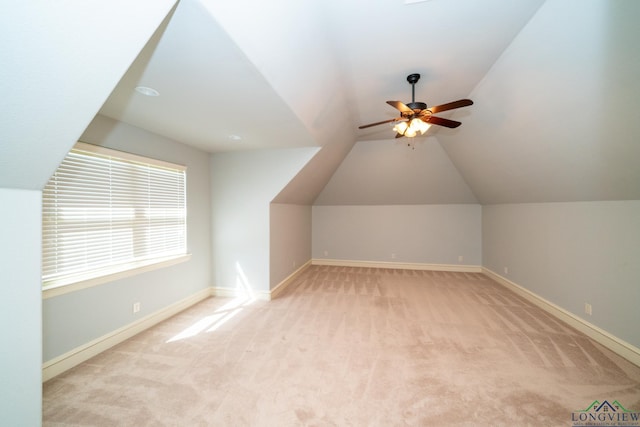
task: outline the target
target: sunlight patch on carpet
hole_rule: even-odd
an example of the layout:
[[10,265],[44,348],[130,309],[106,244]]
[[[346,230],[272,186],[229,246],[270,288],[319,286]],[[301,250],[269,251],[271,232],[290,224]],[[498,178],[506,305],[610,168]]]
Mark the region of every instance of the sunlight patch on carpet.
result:
[[246,275],[237,261],[236,263],[237,278],[236,283],[236,292],[238,296],[234,298],[215,311],[212,315],[206,316],[165,342],[169,343],[193,337],[203,332],[213,332],[239,313],[246,307],[257,301]]

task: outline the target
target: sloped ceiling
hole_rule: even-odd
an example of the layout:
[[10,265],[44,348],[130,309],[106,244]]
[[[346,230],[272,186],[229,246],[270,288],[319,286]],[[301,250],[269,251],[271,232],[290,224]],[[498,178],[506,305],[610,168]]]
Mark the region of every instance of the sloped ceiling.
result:
[[[208,151],[228,151],[316,145],[307,130],[254,66],[220,26],[202,2],[187,0],[180,3],[165,31],[157,33],[134,63],[103,106],[99,114],[131,124]],[[161,93],[159,97],[147,97],[134,90],[139,85],[150,87]]]
[[[41,190],[60,162],[81,134],[147,41],[161,25],[175,4],[175,0],[156,0],[93,2],[71,0],[64,2],[45,2],[23,1],[4,5],[0,20],[0,48],[2,52],[0,70],[0,186],[6,188]],[[113,25],[119,26],[116,32]]]
[[437,138],[482,204],[509,203],[640,199],[640,56],[637,43],[640,39],[640,2],[614,0],[610,1],[547,1],[495,64],[489,73],[470,94],[477,106],[464,122],[459,134],[440,133]]
[[[460,203],[466,191],[458,183],[463,180],[480,204],[640,199],[640,85],[637,78],[640,73],[640,50],[636,48],[640,35],[640,2],[591,0],[587,1],[547,0],[498,58],[486,74],[467,95],[476,105],[455,111],[453,116],[464,124],[455,130],[443,129],[416,143],[415,155],[423,156],[425,148],[440,146],[447,155],[434,154],[424,158],[420,166],[430,171],[418,175],[410,161],[399,161],[393,143],[378,146],[377,156],[373,156],[361,146],[369,142],[359,141],[316,200],[317,204],[384,204],[380,200],[409,203]],[[435,172],[445,165],[447,156],[451,166],[450,170]],[[389,163],[381,167],[383,155]],[[461,179],[454,177],[458,171]]]
[[[257,1],[181,0],[165,31],[145,49],[101,109],[100,113],[215,153],[219,151],[320,146],[319,152],[273,200],[282,202],[335,204],[452,203],[505,203],[580,200],[640,199],[640,176],[637,122],[639,54],[632,44],[640,37],[635,22],[640,15],[638,2],[619,0],[523,0],[518,2],[461,0],[394,1],[334,0],[299,2],[289,0]],[[474,99],[474,106],[441,115],[462,120],[463,125],[455,130],[433,127],[425,137],[416,138],[416,150],[398,146],[388,125],[357,131],[357,125],[396,117],[397,113],[385,100],[409,101],[411,93],[405,76],[416,71],[423,75],[416,88],[416,99],[434,105],[465,97]],[[143,98],[132,90],[137,84],[157,88],[161,97]],[[367,160],[394,164],[367,171]],[[240,135],[241,141],[230,141],[229,135]]]
[[435,138],[426,138],[411,149],[404,142],[385,140],[358,142],[354,147],[314,203],[320,205],[392,205],[427,204],[478,203],[473,193]]
[[[379,140],[389,137],[388,126],[358,132],[357,124],[392,117],[398,113],[383,102],[388,99],[408,100],[410,88],[405,79],[408,73],[423,73],[419,94],[429,97],[429,104],[443,103],[468,94],[541,4],[541,0],[530,0],[509,4],[496,0],[481,5],[472,0],[411,2],[398,1],[378,2],[336,0],[299,2],[284,0],[261,2],[254,0],[219,2],[208,0],[182,0],[166,30],[141,54],[99,113],[212,152],[316,145],[323,148],[274,200],[279,202],[312,203],[357,140]],[[146,99],[132,90],[138,85],[150,86],[161,92],[159,97]],[[447,176],[460,176],[445,155],[437,170],[447,170]],[[430,190],[417,180],[415,187],[420,200],[429,200]],[[457,199],[476,200],[466,189]],[[242,141],[229,141],[230,134],[242,137]],[[415,199],[407,192],[402,199],[409,201]],[[378,200],[386,200],[386,192]]]

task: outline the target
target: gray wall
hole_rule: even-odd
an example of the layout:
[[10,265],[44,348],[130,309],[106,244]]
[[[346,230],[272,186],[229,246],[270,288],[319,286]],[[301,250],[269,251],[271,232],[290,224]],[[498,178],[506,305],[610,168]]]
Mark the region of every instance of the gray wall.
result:
[[[326,259],[441,264],[481,265],[481,205],[458,204],[460,205],[406,205],[384,206],[313,206],[313,215],[312,254],[314,259]],[[463,262],[458,261],[458,256],[463,256]]]
[[[97,116],[81,137],[84,141],[187,166],[187,238],[188,252],[192,254],[190,261],[48,299],[43,300],[44,362],[174,303],[210,286],[211,258],[211,244],[209,154],[143,130],[102,116]],[[141,311],[134,315],[131,307],[134,302],[141,302]]]
[[[640,347],[640,311],[637,306],[640,299],[640,201],[612,201],[608,202],[586,202],[494,205],[482,207],[483,263],[485,267],[631,344]],[[584,302],[592,304],[593,313],[590,317],[584,313]],[[509,274],[503,273],[506,266]]]
[[270,203],[317,151],[317,147],[307,148],[218,153],[211,156],[212,220],[213,257],[214,273],[213,286],[217,287],[235,289],[239,286],[255,291],[269,291],[271,287],[270,280]]
[[270,278],[271,288],[276,286],[304,264],[311,259],[311,231],[312,209],[310,205],[274,204],[270,205]]

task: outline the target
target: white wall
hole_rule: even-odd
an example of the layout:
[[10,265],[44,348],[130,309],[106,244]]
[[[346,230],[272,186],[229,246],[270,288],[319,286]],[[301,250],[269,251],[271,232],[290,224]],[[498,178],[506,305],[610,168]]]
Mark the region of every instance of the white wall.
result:
[[[123,123],[98,115],[82,136],[83,141],[187,166],[187,248],[192,257],[189,261],[94,287],[43,300],[44,336],[44,347],[43,360],[47,361],[66,352],[190,296],[211,285],[211,224],[210,219],[211,195],[209,174],[209,154]],[[141,302],[141,311],[135,315],[131,311],[134,302]]]
[[256,291],[270,291],[270,204],[273,199],[310,159],[317,152],[317,148],[299,148],[295,149],[263,150],[220,153],[211,156],[212,219],[213,265],[213,286],[223,288],[235,289],[240,286]]
[[306,205],[274,204],[270,205],[270,279],[271,289],[276,286],[304,264],[311,259],[312,211],[311,206]]
[[[640,296],[640,201],[613,201],[609,202],[588,202],[498,205],[482,207],[483,266],[635,346],[640,348],[640,311],[638,307]],[[592,305],[593,313],[590,317],[584,313],[585,301]],[[508,267],[508,274],[504,274],[504,267]]]
[[42,329],[40,276],[41,266],[41,191],[0,189],[0,243],[0,294],[0,301],[2,305],[0,312],[0,326],[2,333],[2,350],[0,354],[0,412],[3,426],[36,426],[41,424],[41,379]]
[[[40,191],[65,154],[85,128],[153,32],[175,4],[175,0],[162,0],[91,2],[74,0],[65,2],[22,1],[4,5],[0,20],[0,41],[2,56],[0,71],[0,91],[3,101],[0,105],[0,235],[3,244],[0,256],[2,320],[0,328],[3,344],[2,361],[0,412],[3,424],[19,426],[37,426],[41,424],[42,315],[41,311],[40,268],[41,210]],[[35,190],[31,192],[12,189]],[[15,242],[15,246],[4,243]]]
[[[406,205],[384,206],[313,206],[312,255],[314,259],[326,259],[393,262],[405,263],[481,265],[481,207],[477,205],[460,205]],[[463,256],[463,262],[458,261],[458,256]]]

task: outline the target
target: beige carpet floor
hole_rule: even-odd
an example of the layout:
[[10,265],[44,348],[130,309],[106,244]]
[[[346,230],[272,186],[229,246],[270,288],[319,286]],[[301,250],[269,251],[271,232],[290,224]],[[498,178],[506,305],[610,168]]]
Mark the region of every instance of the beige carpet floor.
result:
[[621,403],[628,410],[640,411],[640,369],[481,274],[342,267],[311,266],[278,298],[269,302],[240,298],[211,298],[109,350],[44,384],[43,417],[44,426],[543,426],[572,426],[572,413],[586,409],[595,400]]

